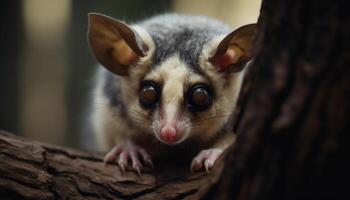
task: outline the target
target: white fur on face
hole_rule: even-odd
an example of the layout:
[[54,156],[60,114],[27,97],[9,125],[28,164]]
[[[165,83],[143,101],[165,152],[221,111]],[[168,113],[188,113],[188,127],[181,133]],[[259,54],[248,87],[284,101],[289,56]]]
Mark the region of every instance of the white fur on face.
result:
[[[160,139],[158,135],[161,128],[164,123],[172,123],[176,122],[176,129],[181,133],[181,139],[178,143],[190,137],[206,141],[215,136],[225,124],[232,114],[234,110],[240,89],[244,72],[225,74],[217,70],[208,60],[221,40],[223,36],[215,39],[205,47],[199,59],[199,63],[204,72],[205,76],[192,72],[180,59],[176,54],[165,61],[158,67],[145,76],[144,80],[152,80],[159,84],[162,88],[161,103],[160,107],[156,110],[153,122],[153,131],[158,139]],[[206,110],[200,111],[195,115],[188,110],[186,104],[184,96],[189,88],[198,83],[205,83],[211,86],[214,90],[213,105]]]
[[149,73],[152,62],[152,57],[155,50],[155,46],[153,41],[151,37],[147,31],[139,26],[135,25],[131,27],[133,27],[135,31],[139,34],[142,39],[143,43],[148,47],[148,49],[145,56],[140,58],[140,59],[135,65],[130,67],[129,74],[130,75],[126,76],[120,77],[121,81],[121,93],[122,93],[121,97],[123,101],[128,108],[127,109],[129,110],[128,114],[131,119],[134,123],[137,128],[141,128],[144,133],[152,133],[151,120],[152,119],[148,119],[148,111],[142,108],[139,103],[139,87],[140,83],[145,75]]
[[[153,134],[158,140],[162,141],[159,136],[162,126],[166,123],[174,123],[177,130],[181,135],[177,143],[180,143],[188,138],[193,138],[205,141],[208,141],[218,133],[233,113],[240,89],[243,76],[243,72],[231,74],[224,74],[217,71],[215,67],[207,59],[212,55],[221,38],[215,39],[204,47],[199,59],[199,63],[205,76],[192,72],[188,66],[175,54],[150,71],[151,57],[154,47],[151,38],[147,38],[150,40],[147,44],[151,47],[147,56],[148,59],[141,59],[138,66],[133,67],[130,71],[129,77],[123,77],[122,82],[122,97],[127,107],[131,108],[142,114],[146,120],[150,125],[146,127],[136,120],[134,124],[140,128],[145,133]],[[213,103],[207,110],[201,111],[195,114],[188,110],[186,104],[184,96],[189,88],[198,83],[205,83],[211,86],[214,92]],[[156,82],[161,89],[161,95],[160,104],[153,112],[142,107],[139,103],[139,98],[138,94],[140,82],[144,80],[150,80]],[[134,114],[130,112],[131,117],[137,118]],[[144,39],[146,34],[143,34]]]
[[[154,135],[161,141],[159,134],[162,124],[174,122],[177,129],[182,135],[178,143],[190,138],[193,138],[197,140],[208,141],[215,136],[225,124],[234,110],[241,84],[243,73],[239,73],[226,75],[217,71],[215,67],[208,62],[208,58],[215,52],[215,49],[224,36],[216,38],[202,48],[195,48],[199,51],[203,49],[198,62],[205,76],[191,72],[191,67],[187,66],[185,62],[181,61],[178,55],[168,56],[176,53],[176,49],[165,56],[161,57],[159,66],[152,67],[152,61],[156,54],[154,42],[150,35],[145,29],[135,25],[133,28],[138,32],[144,43],[148,48],[146,56],[141,58],[134,66],[130,66],[129,75],[118,78],[118,97],[127,109],[127,116],[117,112],[120,110],[110,106],[102,109],[97,106],[94,109],[94,118],[97,135],[100,135],[101,143],[112,145],[126,138],[131,138],[137,135],[146,134]],[[194,113],[188,109],[185,95],[190,87],[199,83],[205,83],[212,87],[214,95],[212,106],[205,110]],[[139,102],[139,88],[142,80],[151,80],[157,83],[162,90],[160,105],[152,110],[143,108]],[[108,105],[111,96],[102,93],[103,87],[101,84],[95,97],[103,97],[94,99],[101,104]],[[159,49],[167,50],[168,42],[163,42],[163,48]],[[193,41],[197,42],[198,38],[194,37]],[[101,82],[104,76],[101,76]]]
[[[146,51],[146,56],[140,58],[140,59],[135,65],[131,66],[129,72],[129,76],[121,77],[122,81],[122,90],[123,94],[122,97],[124,102],[128,102],[135,101],[135,93],[137,90],[139,86],[140,80],[144,77],[146,73],[148,73],[152,64],[152,57],[154,53],[155,49],[155,46],[153,41],[151,37],[147,31],[141,27],[135,25],[133,27],[141,37],[143,42],[148,48],[147,53]],[[130,92],[133,91],[135,92]]]
[[215,98],[211,107],[211,108],[201,114],[198,121],[202,121],[197,125],[193,127],[200,127],[195,129],[197,130],[192,130],[192,134],[194,138],[202,137],[201,140],[209,140],[216,135],[232,116],[234,112],[244,75],[244,69],[240,72],[234,73],[219,72],[219,70],[209,62],[209,58],[216,52],[216,48],[225,36],[226,35],[222,35],[215,38],[204,46],[202,52],[199,57],[199,64],[202,70],[210,82],[215,94]]
[[154,70],[150,74],[146,75],[145,80],[150,80],[154,81],[159,84],[162,88],[161,100],[159,109],[155,113],[155,117],[153,123],[153,131],[155,135],[158,139],[162,141],[162,140],[159,136],[161,128],[166,124],[174,124],[180,138],[176,143],[180,143],[188,137],[190,130],[190,126],[188,126],[187,122],[189,119],[184,113],[184,94],[187,89],[187,86],[193,84],[194,82],[205,81],[201,76],[195,74],[191,74],[185,63],[181,61],[178,55],[175,55],[169,58]]

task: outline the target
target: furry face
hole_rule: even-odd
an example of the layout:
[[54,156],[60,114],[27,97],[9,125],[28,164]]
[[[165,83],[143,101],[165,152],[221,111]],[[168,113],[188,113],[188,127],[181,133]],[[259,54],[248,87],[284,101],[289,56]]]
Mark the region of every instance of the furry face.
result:
[[[172,145],[177,144],[188,138],[198,138],[203,141],[207,141],[217,133],[230,118],[233,112],[239,90],[242,77],[242,73],[226,75],[219,72],[209,63],[200,66],[203,71],[203,75],[191,70],[176,54],[163,61],[158,67],[148,68],[152,70],[142,73],[138,72],[130,74],[132,78],[126,78],[122,80],[123,90],[125,101],[130,103],[124,105],[128,107],[127,115],[134,125],[144,129],[145,134],[154,134],[157,139],[164,143]],[[142,105],[142,89],[145,83],[154,83],[156,100],[149,106]],[[162,135],[162,128],[169,124],[176,129],[172,139],[172,136]],[[200,98],[196,101],[194,92],[198,96],[202,95],[203,103]]]
[[229,27],[218,21],[203,17],[169,14],[155,17],[132,26],[128,25],[105,16],[95,15],[91,18],[89,37],[91,47],[96,57],[109,71],[104,71],[98,89],[99,93],[115,112],[108,111],[109,117],[114,119],[117,125],[121,121],[127,121],[129,134],[150,134],[163,143],[170,145],[176,145],[188,139],[192,139],[207,142],[223,130],[230,119],[235,107],[244,72],[241,68],[237,71],[238,66],[243,66],[250,56],[248,54],[250,46],[246,46],[246,40],[250,40],[250,32],[246,29],[229,34]]

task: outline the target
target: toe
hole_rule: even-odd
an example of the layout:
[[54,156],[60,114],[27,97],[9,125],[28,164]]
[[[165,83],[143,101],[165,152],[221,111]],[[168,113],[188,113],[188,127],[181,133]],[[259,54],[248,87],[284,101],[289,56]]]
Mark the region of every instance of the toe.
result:
[[206,160],[205,161],[204,166],[207,173],[209,173],[214,164],[214,161],[213,161],[209,159],[208,159]]
[[209,157],[205,160],[204,166],[207,173],[209,173],[212,167],[214,166],[215,162],[220,155],[222,154],[222,150],[220,149],[213,149],[210,153]]
[[141,175],[141,167],[139,166],[134,166],[134,168],[138,174],[140,177]]
[[191,164],[191,171],[193,172],[202,168],[203,162],[204,161],[206,157],[205,158],[204,154],[200,154],[194,158]]
[[149,155],[144,149],[140,148],[139,151],[140,154],[142,158],[145,163],[146,164],[152,168],[153,170],[154,165],[153,167],[153,163],[150,156]]
[[123,163],[119,163],[120,170],[122,174],[125,174],[126,169],[126,165]]
[[104,163],[110,162],[114,162],[118,156],[120,154],[121,150],[118,146],[116,146],[106,154],[104,158]]
[[132,170],[136,171],[139,175],[140,175],[143,169],[143,164],[149,165],[149,166],[153,168],[153,164],[151,158],[147,152],[145,150],[134,144],[130,141],[124,141],[116,146],[110,151],[105,155],[104,161],[105,163],[110,162],[117,162],[122,173],[126,173],[125,172],[130,166],[128,165],[131,165]]
[[192,173],[202,168],[202,163],[200,162],[192,162],[191,167],[191,171]]
[[209,173],[218,157],[221,155],[222,151],[221,149],[210,149],[206,150],[202,150],[193,160],[191,164],[191,172],[202,169],[204,168],[205,169],[207,173]]
[[137,155],[136,151],[132,151],[131,153],[130,151],[130,157],[132,164],[133,169],[138,172],[139,176],[141,174],[142,166],[141,162],[140,162],[138,154]]
[[122,172],[125,173],[125,170],[128,163],[128,157],[126,153],[122,152],[123,153],[120,153],[118,161],[118,164]]

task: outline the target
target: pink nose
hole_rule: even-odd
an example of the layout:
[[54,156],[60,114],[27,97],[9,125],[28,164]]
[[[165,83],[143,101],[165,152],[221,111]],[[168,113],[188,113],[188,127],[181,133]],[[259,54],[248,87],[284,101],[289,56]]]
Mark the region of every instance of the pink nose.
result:
[[177,133],[176,129],[173,125],[167,124],[161,128],[160,136],[162,140],[166,141],[164,142],[169,142],[169,143],[177,141]]

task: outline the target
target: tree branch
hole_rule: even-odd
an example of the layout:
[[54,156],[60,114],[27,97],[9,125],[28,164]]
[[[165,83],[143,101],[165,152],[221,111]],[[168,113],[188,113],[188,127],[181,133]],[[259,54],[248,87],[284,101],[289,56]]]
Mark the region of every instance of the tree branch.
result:
[[89,153],[51,145],[28,141],[4,131],[0,131],[0,196],[17,199],[20,198],[41,200],[42,199],[196,199],[200,187],[205,183],[208,176],[203,172],[193,174],[189,173],[189,168],[179,168],[166,165],[165,162],[157,162],[157,169],[143,174],[140,176],[133,172],[127,172],[123,175],[116,164],[111,164],[104,165],[102,161],[103,156],[95,153]]

